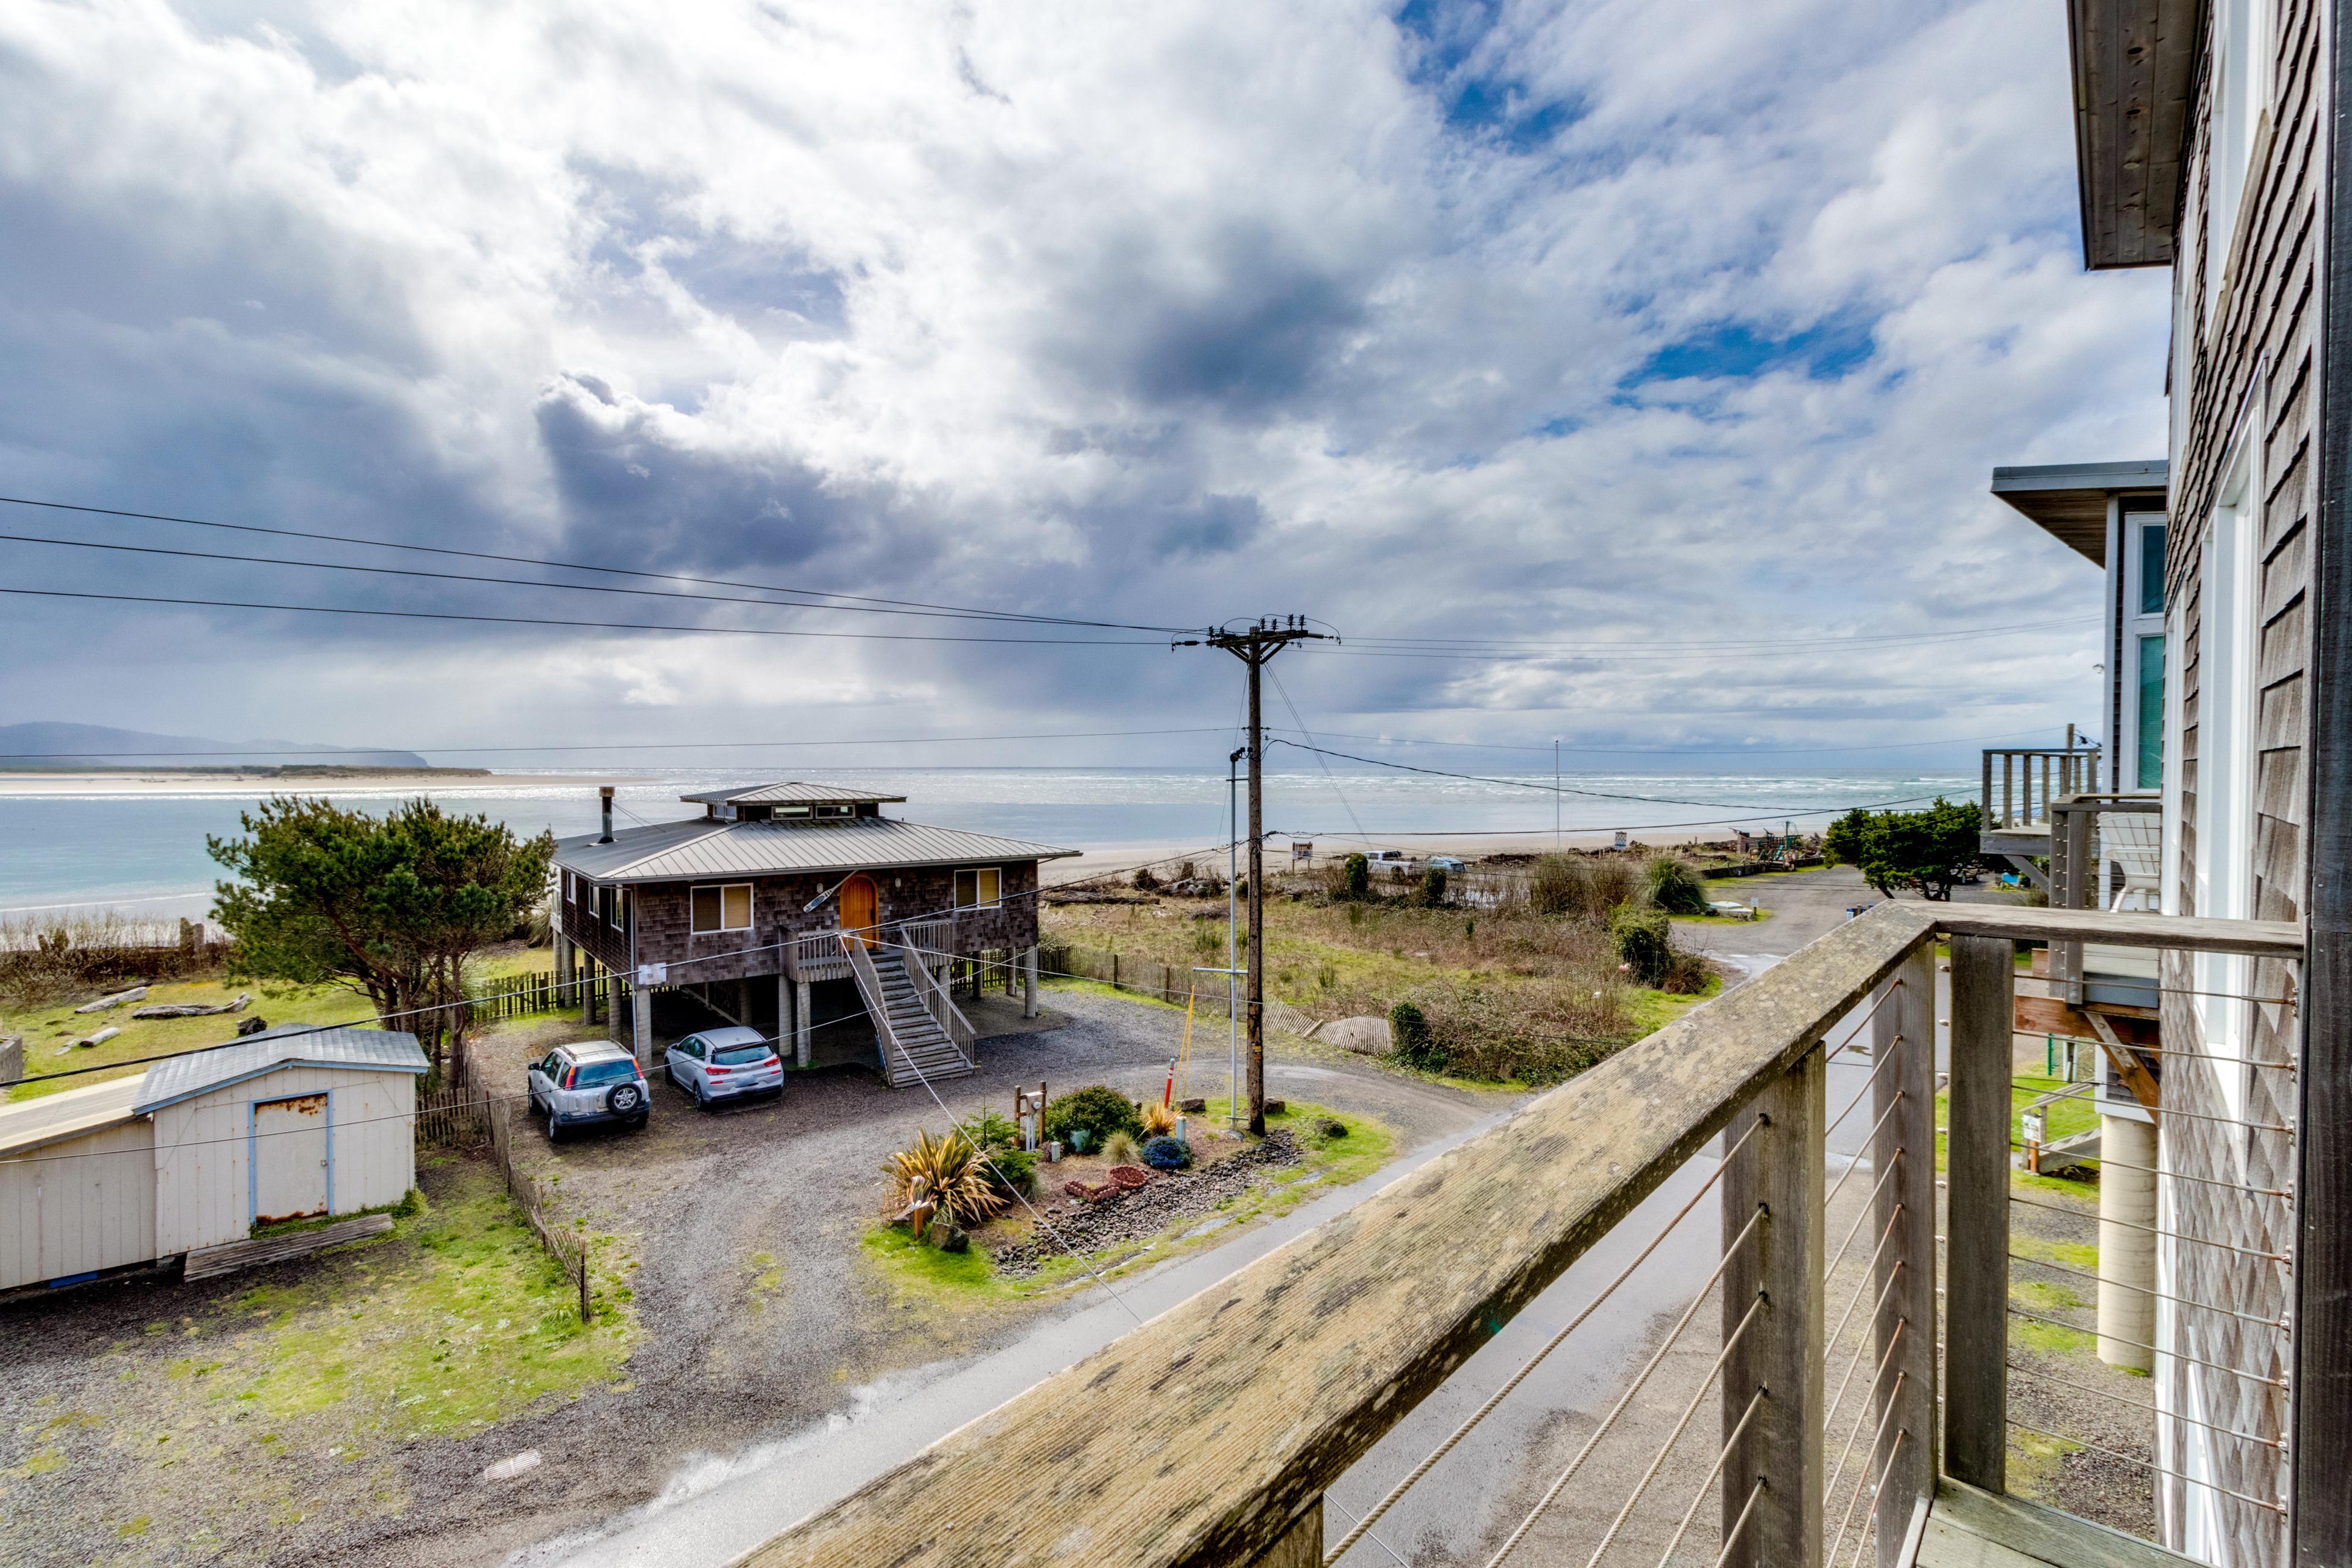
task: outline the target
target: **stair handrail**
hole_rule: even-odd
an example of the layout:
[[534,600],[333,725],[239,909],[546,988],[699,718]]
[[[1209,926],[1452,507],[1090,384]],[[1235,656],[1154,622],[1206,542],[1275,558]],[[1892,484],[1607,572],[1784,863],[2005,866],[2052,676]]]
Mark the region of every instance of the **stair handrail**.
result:
[[973,1061],[977,1031],[953,1001],[946,988],[922,961],[930,954],[908,942],[897,946],[900,961],[925,1007],[968,1063]]
[[908,1050],[889,1024],[887,993],[866,944],[855,932],[841,932],[840,940],[867,1007],[880,1046],[885,1079],[895,1087],[898,1074],[893,1053],[903,1058]]

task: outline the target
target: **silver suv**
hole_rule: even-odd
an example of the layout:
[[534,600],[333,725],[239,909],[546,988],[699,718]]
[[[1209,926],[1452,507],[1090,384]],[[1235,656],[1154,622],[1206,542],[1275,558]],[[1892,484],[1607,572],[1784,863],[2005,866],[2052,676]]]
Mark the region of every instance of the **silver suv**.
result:
[[608,1042],[593,1041],[559,1046],[527,1070],[526,1089],[531,1113],[545,1115],[550,1142],[558,1142],[568,1128],[601,1123],[620,1123],[634,1131],[645,1128],[650,1114],[650,1098],[646,1081],[631,1054]]

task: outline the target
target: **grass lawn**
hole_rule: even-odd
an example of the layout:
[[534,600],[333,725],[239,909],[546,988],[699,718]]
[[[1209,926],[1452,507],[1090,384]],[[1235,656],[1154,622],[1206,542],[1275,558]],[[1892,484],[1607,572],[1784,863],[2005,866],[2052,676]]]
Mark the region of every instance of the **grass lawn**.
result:
[[[969,1251],[954,1255],[915,1242],[902,1227],[877,1225],[863,1237],[864,1257],[900,1300],[935,1308],[984,1301],[1010,1303],[1046,1297],[1103,1279],[1114,1279],[1201,1247],[1230,1239],[1241,1226],[1284,1214],[1319,1194],[1360,1179],[1390,1162],[1395,1152],[1393,1131],[1378,1119],[1292,1100],[1283,1111],[1267,1114],[1269,1131],[1287,1128],[1298,1135],[1303,1158],[1297,1166],[1269,1169],[1268,1183],[1207,1213],[1189,1215],[1171,1223],[1157,1236],[1122,1243],[1076,1258],[1058,1257],[1033,1276],[1011,1280],[998,1276],[983,1245],[1003,1229],[1025,1228],[1028,1215],[1019,1205],[977,1234]],[[1222,1125],[1231,1108],[1228,1099],[1211,1099],[1198,1119],[1203,1126]],[[1307,1131],[1313,1121],[1336,1119],[1349,1130],[1344,1138],[1325,1139]],[[1038,1166],[1042,1192],[1055,1167]]]
[[218,1548],[328,1510],[347,1518],[397,1515],[404,1505],[398,1447],[470,1435],[615,1379],[637,1332],[612,1270],[626,1262],[598,1249],[595,1321],[580,1322],[575,1289],[539,1247],[488,1162],[445,1155],[420,1164],[427,1205],[386,1236],[330,1250],[264,1284],[224,1279],[209,1300],[130,1331],[98,1354],[93,1372],[69,1391],[25,1391],[13,1413],[38,1431],[26,1463],[0,1475],[0,1510],[42,1507],[47,1487],[66,1488],[76,1511],[101,1509],[125,1536],[150,1534],[158,1547]]
[[[234,1037],[238,1024],[257,1015],[272,1025],[356,1022],[367,1020],[373,1011],[362,997],[339,987],[326,986],[263,992],[257,984],[205,980],[155,984],[143,1000],[92,1015],[76,1015],[73,1001],[41,1009],[12,1013],[0,1019],[0,1032],[24,1037],[27,1082],[3,1092],[12,1100],[97,1083],[120,1075],[111,1073],[79,1073],[60,1079],[50,1075],[224,1044]],[[140,1006],[164,1004],[218,1005],[231,1001],[242,992],[253,998],[242,1013],[177,1019],[133,1020],[130,1015]],[[94,1047],[77,1047],[69,1042],[110,1026],[121,1031],[114,1037]]]

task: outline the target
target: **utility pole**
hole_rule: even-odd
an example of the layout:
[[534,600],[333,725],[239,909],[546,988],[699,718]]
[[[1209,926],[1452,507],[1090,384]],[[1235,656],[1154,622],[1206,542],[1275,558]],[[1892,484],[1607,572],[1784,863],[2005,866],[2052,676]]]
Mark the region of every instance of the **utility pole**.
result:
[[1243,661],[1247,674],[1247,717],[1248,868],[1245,1023],[1247,1052],[1248,1131],[1261,1136],[1265,1133],[1264,1043],[1264,982],[1263,738],[1260,674],[1265,663],[1292,642],[1328,639],[1328,634],[1308,630],[1304,616],[1261,617],[1242,630],[1212,628],[1202,638],[1181,641],[1171,646],[1207,646],[1229,651]]

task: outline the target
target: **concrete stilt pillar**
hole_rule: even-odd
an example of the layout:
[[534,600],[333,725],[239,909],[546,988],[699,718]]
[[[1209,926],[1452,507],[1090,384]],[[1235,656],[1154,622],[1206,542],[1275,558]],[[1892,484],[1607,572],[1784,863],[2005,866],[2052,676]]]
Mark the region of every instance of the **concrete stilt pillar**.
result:
[[2153,1371],[2153,1353],[2142,1346],[2154,1342],[2156,1323],[2156,1237],[2151,1232],[2158,1223],[2157,1187],[2158,1138],[2156,1126],[2136,1119],[2112,1115],[2101,1117],[2097,1316],[2099,1358],[2110,1364],[2147,1373]]
[[780,1057],[794,1036],[793,1015],[793,984],[788,974],[780,971],[777,979],[777,1029],[776,1041]]
[[1038,1015],[1038,947],[1034,943],[1024,950],[1022,956],[1024,992],[1023,1017],[1034,1019]]
[[593,977],[593,964],[579,965],[581,971],[579,990],[577,998],[580,1008],[580,1021],[583,1028],[593,1026],[596,1021],[594,992],[589,983]]
[[608,975],[605,1017],[608,1038],[616,1045],[627,1044],[628,1040],[624,1029],[625,1016],[634,1013],[636,999],[633,988],[626,988],[618,975]]
[[652,1028],[652,993],[633,986],[631,990],[631,1047],[641,1071],[651,1072],[654,1055],[654,1039]]
[[571,982],[574,966],[573,946],[562,930],[559,920],[551,931],[554,983],[560,987]]
[[794,1022],[796,1066],[803,1068],[809,1066],[811,1054],[810,989],[809,982],[802,981],[795,987]]

